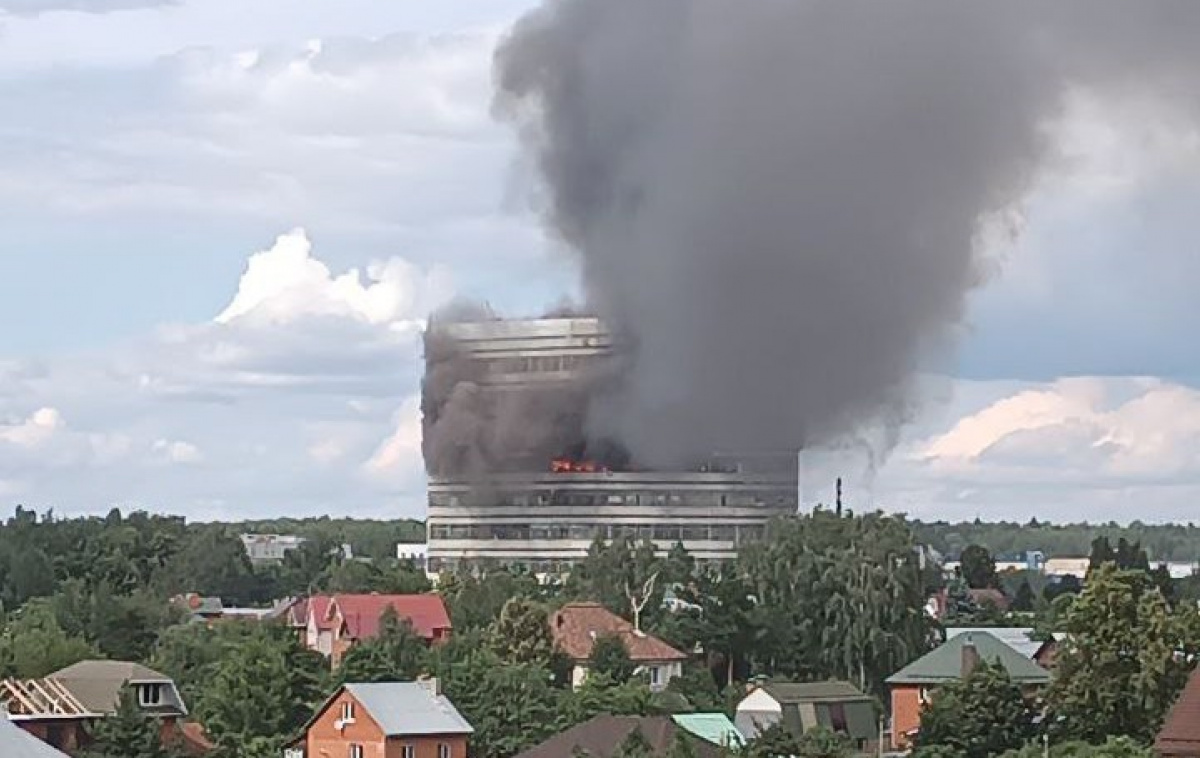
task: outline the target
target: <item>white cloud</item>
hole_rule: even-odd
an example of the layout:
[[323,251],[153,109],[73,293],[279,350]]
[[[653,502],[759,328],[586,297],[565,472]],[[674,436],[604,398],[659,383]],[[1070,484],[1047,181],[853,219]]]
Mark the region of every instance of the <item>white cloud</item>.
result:
[[240,320],[285,325],[306,317],[344,317],[399,330],[420,326],[420,317],[445,298],[451,289],[448,274],[439,267],[425,274],[403,259],[395,258],[371,264],[366,270],[367,284],[356,269],[335,277],[326,265],[312,256],[312,246],[304,230],[298,229],[279,237],[271,249],[252,255],[233,300],[215,321],[226,324]]
[[35,448],[46,443],[65,426],[61,413],[53,407],[44,407],[37,410],[27,418],[18,422],[0,427],[0,440],[25,448]]
[[395,431],[381,442],[364,466],[367,473],[378,478],[393,480],[411,480],[416,472],[420,471],[422,457],[422,429],[419,397],[411,397],[403,404],[395,416]]
[[177,464],[191,464],[201,462],[204,457],[197,445],[184,441],[159,439],[152,444],[152,450],[160,455],[167,462]]
[[0,14],[9,13],[16,15],[35,15],[58,11],[69,11],[99,14],[125,10],[130,10],[175,5],[179,0],[0,0]]
[[326,513],[353,505],[357,513],[420,516],[424,511],[417,403],[413,400],[420,369],[420,322],[448,291],[438,275],[394,256],[366,266],[366,274],[334,273],[299,234],[290,234],[263,253],[251,257],[228,309],[208,323],[176,325],[105,352],[58,356],[35,365],[14,363],[0,369],[0,414],[12,419],[0,428],[0,443],[9,447],[0,458],[0,478],[29,505],[66,513],[103,510],[115,503],[232,519],[255,513]]

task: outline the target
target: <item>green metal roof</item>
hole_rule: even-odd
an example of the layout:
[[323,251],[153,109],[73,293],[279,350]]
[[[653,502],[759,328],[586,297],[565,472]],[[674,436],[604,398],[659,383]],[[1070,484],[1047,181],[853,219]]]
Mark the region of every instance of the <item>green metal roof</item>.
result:
[[672,718],[678,726],[703,740],[722,747],[741,747],[744,743],[744,738],[727,716],[722,713],[673,714]]
[[1044,684],[1050,681],[1050,673],[1003,642],[990,634],[981,630],[956,635],[932,651],[902,669],[887,680],[888,684],[938,684],[961,678],[963,648],[968,642],[974,645],[982,661],[1001,664],[1013,681],[1022,684]]
[[761,686],[772,698],[781,704],[807,702],[849,702],[861,700],[869,700],[869,697],[849,682],[832,680],[834,681],[799,683],[767,683]]

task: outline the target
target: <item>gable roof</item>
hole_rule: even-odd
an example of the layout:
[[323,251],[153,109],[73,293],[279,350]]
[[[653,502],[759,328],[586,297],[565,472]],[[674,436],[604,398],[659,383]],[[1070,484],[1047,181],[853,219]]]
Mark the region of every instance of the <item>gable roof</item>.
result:
[[62,720],[98,718],[101,714],[93,713],[84,705],[60,682],[51,678],[37,680],[6,679],[0,682],[0,702],[11,720],[17,721],[58,719]]
[[436,680],[418,682],[352,683],[343,685],[319,708],[305,727],[305,732],[324,713],[343,691],[352,696],[379,726],[386,736],[433,735],[470,735],[474,730],[446,696],[436,693]]
[[1022,684],[1044,684],[1049,682],[1050,676],[1048,671],[987,632],[977,631],[957,635],[902,669],[886,680],[888,684],[937,684],[960,679],[962,671],[962,650],[968,644],[973,644],[981,661],[1000,664],[1014,682]]
[[6,758],[68,758],[66,754],[39,740],[11,722],[6,715],[0,714],[0,754]]
[[767,682],[760,687],[780,704],[788,704],[806,702],[853,702],[863,700],[871,700],[871,698],[849,682],[833,680],[822,682],[795,683],[785,682]]
[[441,597],[435,594],[393,595],[359,594],[354,595],[340,594],[332,597],[325,616],[332,621],[339,613],[343,618],[348,636],[354,639],[368,639],[378,635],[381,617],[388,608],[392,608],[400,618],[408,620],[417,634],[427,639],[435,638],[437,630],[449,630],[452,625],[445,605]]
[[688,656],[654,636],[635,630],[631,623],[613,613],[598,603],[580,602],[565,605],[553,614],[550,620],[552,637],[561,650],[572,660],[583,661],[589,660],[596,637],[607,635],[618,635],[624,643],[631,661],[640,662],[684,660]]
[[992,635],[1029,659],[1033,659],[1043,648],[1048,643],[1035,640],[1030,636],[1036,631],[1031,627],[950,627],[945,630],[947,640],[962,633],[984,633]]
[[705,741],[722,747],[739,748],[745,744],[744,737],[731,720],[723,713],[689,713],[672,715],[672,719],[677,725],[693,735]]
[[154,683],[167,684],[174,688],[174,682],[165,675],[137,663],[118,661],[84,660],[51,674],[49,678],[56,680],[64,686],[89,710],[98,713],[114,713],[119,707],[122,689],[128,684]]
[[1166,758],[1177,758],[1200,756],[1200,669],[1196,669],[1191,674],[1178,698],[1169,711],[1154,744],[1155,751]]
[[[515,758],[572,758],[581,750],[593,758],[609,758],[618,752],[621,745],[635,730],[639,730],[653,754],[662,755],[669,751],[673,744],[677,734],[690,733],[680,727],[670,718],[658,716],[644,717],[601,715],[566,730],[533,747],[522,752]],[[691,744],[696,758],[721,758],[723,749],[707,741],[693,740]]]
[[302,623],[307,626],[310,613],[318,630],[325,631],[331,629],[333,622],[329,615],[329,608],[333,598],[325,595],[316,595],[297,602],[293,616],[294,620],[297,614],[304,619]]

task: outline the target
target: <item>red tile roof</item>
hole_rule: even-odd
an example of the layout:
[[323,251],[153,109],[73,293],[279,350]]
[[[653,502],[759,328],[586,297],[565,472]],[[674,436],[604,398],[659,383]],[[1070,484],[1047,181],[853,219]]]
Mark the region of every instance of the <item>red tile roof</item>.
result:
[[572,603],[564,606],[551,617],[551,629],[554,640],[567,656],[576,661],[585,661],[590,657],[595,638],[599,636],[614,634],[619,636],[625,644],[631,661],[662,661],[687,659],[686,655],[657,638],[642,632],[635,631],[631,623],[611,612],[598,603]]
[[1169,712],[1157,737],[1154,746],[1157,753],[1165,758],[1189,758],[1200,757],[1200,669],[1196,669],[1190,676],[1183,690]]
[[392,608],[401,619],[408,620],[416,633],[427,639],[438,637],[438,630],[449,630],[452,624],[441,596],[434,594],[408,595],[336,595],[332,597],[325,617],[331,622],[340,615],[345,625],[347,636],[353,639],[366,639],[375,637],[379,632],[380,620],[386,609]]

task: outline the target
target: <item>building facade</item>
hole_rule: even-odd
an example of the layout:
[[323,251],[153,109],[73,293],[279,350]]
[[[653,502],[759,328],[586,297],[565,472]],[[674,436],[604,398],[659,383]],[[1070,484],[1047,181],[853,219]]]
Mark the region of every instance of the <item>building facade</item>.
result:
[[[741,454],[716,454],[686,470],[648,470],[633,461],[621,467],[551,455],[523,459],[520,469],[464,475],[431,475],[428,488],[428,571],[451,570],[464,561],[473,564],[518,564],[538,573],[559,573],[584,556],[593,540],[627,536],[637,541],[652,540],[663,552],[680,541],[698,561],[717,561],[733,558],[741,544],[761,539],[770,518],[795,512],[798,504],[798,458],[795,452],[757,452]],[[548,393],[604,370],[605,360],[613,360],[613,339],[595,317],[527,320],[501,320],[433,325],[427,339],[427,362],[433,337],[444,351],[449,343],[457,359],[469,361],[471,382],[488,393]],[[438,367],[428,364],[427,377]]]
[[440,691],[436,679],[415,682],[394,682],[344,685],[323,705],[305,727],[304,734],[285,751],[285,756],[299,758],[466,758],[468,737],[474,730]]

